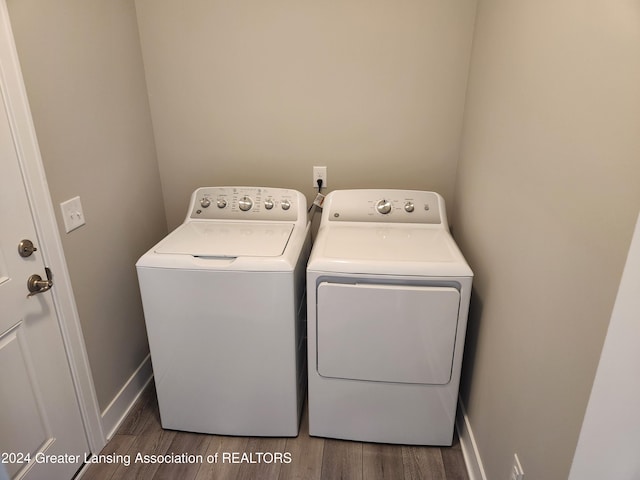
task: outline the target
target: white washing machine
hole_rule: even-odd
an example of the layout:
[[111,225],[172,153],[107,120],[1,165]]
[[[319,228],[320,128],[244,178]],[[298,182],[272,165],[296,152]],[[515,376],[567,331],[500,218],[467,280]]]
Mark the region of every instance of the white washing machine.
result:
[[319,229],[307,267],[309,431],[310,435],[371,442],[429,445],[451,445],[452,441],[472,279],[473,274],[449,232],[443,197],[433,192],[396,190],[346,190],[330,192],[326,197]]
[[213,434],[251,436],[297,436],[306,385],[306,326],[305,269],[310,249],[310,237],[305,197],[296,190],[250,187],[206,187],[193,192],[185,222],[140,258],[136,265],[144,310],[162,424],[163,428]]

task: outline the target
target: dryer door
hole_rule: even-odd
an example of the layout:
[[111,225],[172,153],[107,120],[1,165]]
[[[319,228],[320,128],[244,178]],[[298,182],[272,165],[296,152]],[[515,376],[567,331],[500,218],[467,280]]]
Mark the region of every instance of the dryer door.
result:
[[317,368],[320,375],[327,377],[358,380],[387,382],[442,385],[450,381],[458,319],[460,296],[457,289],[449,287],[412,286],[365,284],[344,284],[325,282],[318,285],[317,298]]

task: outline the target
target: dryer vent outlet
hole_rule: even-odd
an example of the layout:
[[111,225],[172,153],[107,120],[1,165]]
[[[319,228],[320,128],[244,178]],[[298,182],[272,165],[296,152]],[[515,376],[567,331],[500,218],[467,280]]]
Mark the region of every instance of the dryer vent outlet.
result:
[[509,478],[509,480],[524,480],[524,473],[519,459],[517,454],[514,454],[514,461],[511,470],[511,474]]

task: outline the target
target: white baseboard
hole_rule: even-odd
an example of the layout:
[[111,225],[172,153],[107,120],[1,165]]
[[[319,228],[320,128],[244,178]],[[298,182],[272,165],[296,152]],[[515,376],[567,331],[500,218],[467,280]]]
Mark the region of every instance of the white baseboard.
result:
[[468,474],[470,480],[487,480],[483,465],[465,408],[460,398],[457,405],[459,406],[456,421],[456,427],[459,437],[462,451]]
[[143,361],[133,374],[118,393],[109,405],[102,413],[103,430],[107,433],[107,440],[111,439],[135,402],[153,377],[150,353]]

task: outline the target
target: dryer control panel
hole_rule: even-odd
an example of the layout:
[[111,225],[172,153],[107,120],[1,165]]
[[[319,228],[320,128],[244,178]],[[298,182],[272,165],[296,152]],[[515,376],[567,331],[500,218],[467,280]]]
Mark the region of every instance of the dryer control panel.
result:
[[438,193],[425,191],[377,189],[365,189],[361,190],[342,190],[334,191],[327,195],[323,208],[323,214],[327,221],[372,222],[403,223],[446,224],[446,215],[444,207],[444,200]]
[[219,220],[286,221],[295,222],[306,217],[306,198],[297,190],[262,187],[203,187],[196,190],[192,195],[187,220],[193,219],[204,220]]

